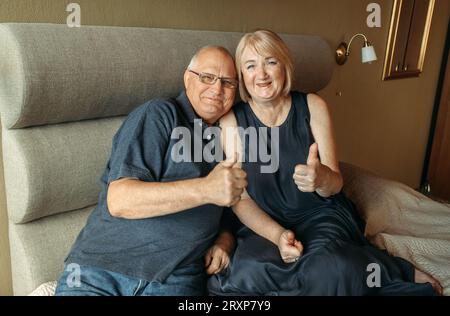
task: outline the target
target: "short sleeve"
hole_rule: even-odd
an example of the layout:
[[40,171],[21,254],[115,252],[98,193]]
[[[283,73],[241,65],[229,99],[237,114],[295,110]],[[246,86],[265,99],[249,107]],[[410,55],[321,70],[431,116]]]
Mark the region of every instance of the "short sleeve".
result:
[[160,181],[164,165],[164,160],[170,139],[170,121],[157,107],[162,106],[159,104],[146,103],[131,113],[130,113],[114,137],[113,142],[111,155],[109,163],[108,183],[123,177],[127,177],[136,178],[142,181],[151,182]]

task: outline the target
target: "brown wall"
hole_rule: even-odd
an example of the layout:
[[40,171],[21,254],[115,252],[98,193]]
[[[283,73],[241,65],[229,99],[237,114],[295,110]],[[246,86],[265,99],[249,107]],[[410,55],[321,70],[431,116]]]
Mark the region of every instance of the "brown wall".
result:
[[[393,0],[285,0],[281,1],[259,0],[121,0],[75,0],[71,1],[55,0],[1,0],[0,5],[0,22],[40,22],[65,23],[68,14],[64,9],[69,2],[78,2],[81,6],[81,23],[85,25],[112,25],[236,31],[244,32],[257,28],[268,28],[277,32],[320,35],[334,48],[343,40],[348,40],[356,32],[363,32],[375,46],[379,60],[371,65],[360,64],[360,39],[355,41],[349,61],[343,66],[337,66],[330,84],[320,93],[330,105],[335,123],[340,159],[374,171],[382,176],[403,182],[415,188],[419,186],[434,99],[450,9],[450,0],[436,0],[436,4],[423,72],[420,77],[385,82],[381,80],[389,23]],[[4,193],[0,191],[0,294],[10,293],[10,282],[4,278],[8,270],[9,255],[5,250],[7,246]],[[382,21],[381,28],[369,28],[366,24],[366,7],[371,1],[381,5]]]

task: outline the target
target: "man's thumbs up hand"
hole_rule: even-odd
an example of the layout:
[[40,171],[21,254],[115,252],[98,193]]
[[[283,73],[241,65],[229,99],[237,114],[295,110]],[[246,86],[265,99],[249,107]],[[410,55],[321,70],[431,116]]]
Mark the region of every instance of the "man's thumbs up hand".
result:
[[247,187],[246,173],[240,168],[237,155],[236,154],[230,159],[228,159],[219,163],[215,167],[204,179],[204,185],[202,189],[206,191],[207,202],[221,206],[231,206],[238,202],[243,191]]
[[230,168],[234,167],[239,164],[238,163],[237,155],[235,152],[232,157],[228,159],[224,160],[219,163],[220,164],[225,167]]

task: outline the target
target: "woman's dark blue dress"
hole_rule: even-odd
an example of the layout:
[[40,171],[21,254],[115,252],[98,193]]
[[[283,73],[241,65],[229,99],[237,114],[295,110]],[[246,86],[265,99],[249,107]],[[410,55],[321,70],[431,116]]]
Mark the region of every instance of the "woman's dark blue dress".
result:
[[[380,250],[371,245],[364,236],[364,223],[359,217],[352,203],[342,192],[326,199],[315,193],[306,193],[299,191],[293,179],[294,168],[298,164],[306,164],[310,145],[314,142],[310,127],[310,116],[305,93],[292,92],[292,105],[286,120],[279,128],[279,169],[273,173],[260,173],[260,167],[271,163],[261,163],[259,155],[256,162],[249,162],[251,146],[244,146],[245,157],[242,167],[247,173],[248,186],[247,191],[254,201],[273,218],[286,228],[293,230],[297,238],[304,246],[303,254],[296,263],[284,263],[276,245],[243,227],[237,232],[237,247],[227,270],[220,274],[212,276],[208,282],[209,292],[214,295],[435,295],[431,284],[414,284],[414,267],[406,260],[389,255],[386,251]],[[239,127],[246,129],[250,127],[262,128],[266,127],[255,115],[248,104],[241,102],[233,107]],[[269,130],[268,134],[258,133],[258,137],[264,137],[263,143],[273,155],[277,151],[270,148],[271,138],[274,133]],[[249,133],[241,133],[241,137],[248,137]]]

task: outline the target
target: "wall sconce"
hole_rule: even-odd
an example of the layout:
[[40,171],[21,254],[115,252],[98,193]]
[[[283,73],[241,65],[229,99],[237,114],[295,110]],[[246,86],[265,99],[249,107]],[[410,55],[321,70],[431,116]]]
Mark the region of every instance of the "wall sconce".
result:
[[362,63],[370,63],[378,59],[377,58],[374,48],[368,41],[364,34],[358,33],[353,36],[350,40],[348,46],[344,41],[339,45],[336,51],[336,62],[340,65],[344,65],[347,59],[350,54],[350,47],[353,40],[358,36],[362,36],[364,39],[364,45],[362,48]]

